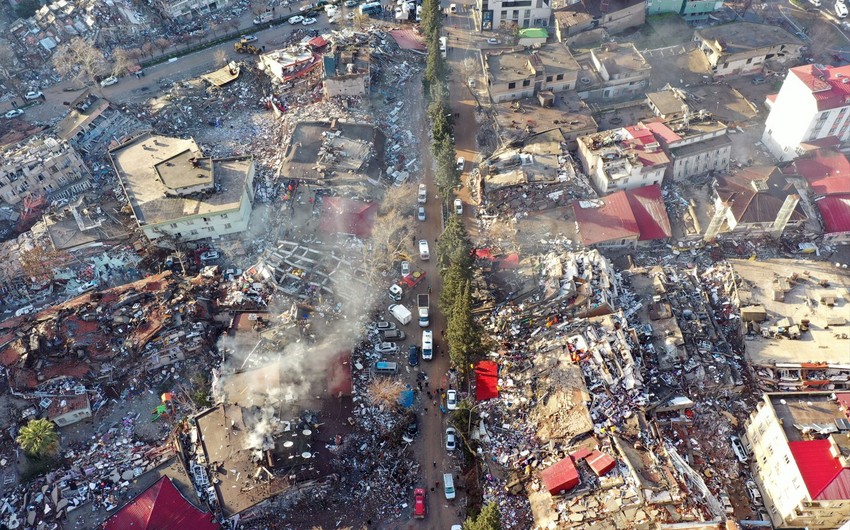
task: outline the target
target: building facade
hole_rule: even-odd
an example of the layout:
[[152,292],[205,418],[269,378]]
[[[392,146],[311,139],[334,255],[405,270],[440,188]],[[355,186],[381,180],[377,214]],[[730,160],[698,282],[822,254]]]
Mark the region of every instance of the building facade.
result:
[[242,232],[248,228],[254,197],[253,181],[255,169],[253,159],[249,156],[212,159],[203,155],[194,141],[147,134],[136,137],[110,151],[112,162],[140,230],[152,241],[162,238],[188,241]]
[[775,528],[838,528],[850,521],[850,444],[846,435],[850,430],[850,394],[824,392],[766,393],[746,422],[744,442],[752,456],[753,475],[761,491],[764,503]]
[[556,36],[560,42],[585,31],[599,28],[603,28],[610,34],[618,33],[630,28],[643,26],[646,19],[646,0],[619,0],[608,2],[604,2],[597,0],[585,0],[568,5],[555,11],[554,18]]
[[162,12],[167,16],[174,19],[183,18],[188,18],[195,14],[208,14],[226,7],[229,5],[229,0],[160,0],[160,7]]
[[728,137],[726,125],[712,118],[710,114],[704,111],[693,113],[688,112],[681,118],[662,122],[651,122],[646,124],[653,132],[672,162],[668,168],[668,176],[674,180],[681,180],[691,177],[705,174],[711,171],[726,171],[729,166],[732,142]]
[[549,27],[552,10],[548,0],[476,0],[477,13],[476,20],[478,31],[491,31],[495,29],[509,29],[515,27],[523,28],[536,27]]
[[651,131],[644,126],[639,125],[598,133],[578,138],[578,154],[584,170],[600,194],[606,194],[614,191],[633,189],[662,183],[669,160]]
[[715,77],[755,74],[764,71],[765,65],[769,60],[782,64],[799,59],[801,54],[802,42],[796,37],[778,26],[743,22],[737,22],[707,28],[695,31],[693,39],[707,60]]
[[791,161],[802,153],[801,144],[829,137],[836,137],[844,144],[850,137],[850,65],[838,67],[814,65],[810,64],[790,69],[775,100],[770,104],[770,112],[766,120],[762,141],[774,156],[781,161]]
[[630,43],[610,43],[598,48],[594,49],[580,61],[585,67],[582,71],[576,91],[582,99],[612,99],[631,96],[645,92],[651,72],[651,66],[637,49]]
[[32,139],[22,146],[8,149],[0,155],[0,199],[9,205],[16,205],[29,196],[43,195],[53,199],[60,198],[87,189],[91,186],[89,170],[76,150],[65,141],[52,137],[40,137]]
[[482,51],[482,58],[487,74],[488,88],[492,101],[496,103],[532,97],[541,92],[558,93],[575,88],[580,68],[570,52],[563,44],[548,44],[529,52],[524,50],[504,50],[496,52]]

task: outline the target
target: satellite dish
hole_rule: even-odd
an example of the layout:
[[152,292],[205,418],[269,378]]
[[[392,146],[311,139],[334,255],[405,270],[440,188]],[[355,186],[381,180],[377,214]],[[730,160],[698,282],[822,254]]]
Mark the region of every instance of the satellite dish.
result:
[[310,452],[304,452],[301,454],[302,458],[308,459],[307,458],[312,458],[312,453]]
[[283,446],[286,448],[292,447],[294,445],[292,441],[287,441],[285,442],[284,442]]
[[302,432],[302,434],[306,436],[310,436],[312,433],[313,432],[309,429],[304,429]]

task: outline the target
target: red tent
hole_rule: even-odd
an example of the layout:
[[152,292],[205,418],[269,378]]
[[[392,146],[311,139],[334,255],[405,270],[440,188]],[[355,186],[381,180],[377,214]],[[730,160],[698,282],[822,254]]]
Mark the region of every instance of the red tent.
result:
[[559,495],[573,488],[579,484],[579,477],[578,472],[571,458],[566,457],[541,472],[541,478],[546,489],[553,495]]
[[481,361],[475,366],[476,382],[476,400],[481,401],[498,397],[498,364],[493,361]]
[[157,482],[124,506],[102,524],[102,530],[159,530],[170,529],[215,530],[219,529],[219,525],[212,521],[212,514],[201,511],[181,495],[169,478],[164,476]]
[[326,197],[324,200],[322,216],[320,223],[320,228],[324,233],[333,234],[339,233],[352,234],[359,238],[365,238],[371,234],[377,213],[377,203],[364,203],[356,200],[339,197]]

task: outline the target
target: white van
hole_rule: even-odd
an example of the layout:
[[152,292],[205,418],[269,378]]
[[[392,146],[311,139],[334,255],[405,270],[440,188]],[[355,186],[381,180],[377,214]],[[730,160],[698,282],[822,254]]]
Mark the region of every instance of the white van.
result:
[[848,17],[848,9],[845,3],[841,0],[835,2],[834,9],[836,14],[838,18],[842,19]]
[[423,360],[433,360],[433,335],[431,330],[424,330],[422,336],[422,356]]
[[424,240],[419,240],[418,246],[419,248],[420,258],[423,260],[429,260],[430,258],[429,246],[428,241],[423,239]]
[[809,0],[810,3],[816,7],[821,7],[821,0]]
[[443,480],[445,496],[447,500],[451,500],[455,498],[455,490],[453,482],[453,475],[450,473],[445,473],[443,476]]

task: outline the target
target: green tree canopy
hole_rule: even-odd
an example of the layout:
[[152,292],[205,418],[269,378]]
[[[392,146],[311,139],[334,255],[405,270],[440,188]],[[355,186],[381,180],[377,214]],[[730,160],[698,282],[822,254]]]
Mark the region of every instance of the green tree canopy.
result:
[[463,282],[455,299],[451,314],[447,324],[446,336],[450,350],[450,358],[452,365],[462,373],[467,373],[475,356],[480,353],[481,341],[480,331],[471,313],[472,306],[471,289],[470,281],[466,278]]
[[26,454],[32,457],[39,458],[55,455],[58,450],[58,445],[59,437],[52,422],[46,419],[36,419],[28,422],[26,426],[22,427],[16,440]]
[[485,505],[481,511],[477,516],[468,518],[463,524],[463,530],[502,530],[501,517],[497,504],[491,502]]

